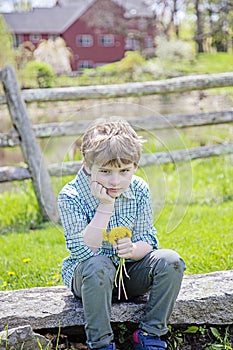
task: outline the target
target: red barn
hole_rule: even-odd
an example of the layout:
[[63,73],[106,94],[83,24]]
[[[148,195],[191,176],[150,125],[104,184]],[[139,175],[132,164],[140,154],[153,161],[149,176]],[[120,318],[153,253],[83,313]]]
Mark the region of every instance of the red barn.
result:
[[147,54],[153,53],[154,49],[155,25],[155,20],[152,12],[143,0],[76,0],[74,5],[59,5],[49,8],[35,8],[28,12],[20,12],[4,13],[3,16],[8,26],[14,37],[15,48],[25,41],[29,41],[36,45],[42,40],[51,38],[62,37],[73,53],[72,66],[72,70],[75,71],[85,67],[94,67],[123,59],[125,51],[132,50],[139,50]]

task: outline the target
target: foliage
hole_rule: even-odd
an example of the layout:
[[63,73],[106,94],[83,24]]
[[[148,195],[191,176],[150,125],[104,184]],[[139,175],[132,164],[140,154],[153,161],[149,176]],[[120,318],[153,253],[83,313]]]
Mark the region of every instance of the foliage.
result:
[[194,2],[188,1],[188,7],[189,11],[195,15],[195,24],[196,28],[194,36],[198,47],[198,52],[205,52],[222,51],[226,52],[228,51],[232,51],[232,38],[233,34],[232,29],[233,7],[232,2],[223,0],[197,0]]
[[29,41],[25,41],[20,45],[19,46],[15,51],[17,67],[18,69],[22,69],[27,63],[33,60],[33,51],[35,50],[35,46]]
[[43,62],[31,61],[26,64],[22,74],[23,87],[26,88],[48,88],[52,87],[55,79],[55,74],[52,67],[45,63]]
[[[135,68],[135,73],[130,72],[137,81],[147,81],[157,79],[162,79],[172,77],[183,74],[204,73],[215,73],[228,72],[232,71],[233,54],[224,53],[216,53],[208,54],[204,53],[202,54],[197,54],[193,61],[189,61],[181,59],[172,62],[170,61],[164,61],[158,58],[143,61],[142,65],[137,65]],[[55,85],[59,87],[62,86],[101,85],[121,83],[132,81],[130,78],[130,74],[122,72],[119,75],[119,66],[120,62],[116,62],[92,69],[86,69],[79,75],[75,77],[62,76],[56,77]]]
[[166,336],[166,340],[171,350],[180,350],[186,348],[185,344],[196,344],[196,347],[200,350],[215,350],[219,349],[226,350],[233,350],[231,340],[231,336],[229,333],[229,326],[216,327],[203,325],[191,325],[187,327],[175,327],[169,326],[169,332]]
[[34,56],[35,60],[46,63],[47,64],[51,66],[56,73],[57,74],[62,74],[66,73],[66,74],[71,72],[71,67],[70,62],[72,55],[70,49],[67,47],[65,42],[63,38],[59,37],[58,37],[54,40],[50,39],[41,41],[37,48],[36,48],[34,52]]
[[156,55],[161,62],[165,61],[169,61],[173,63],[179,61],[188,62],[192,62],[195,58],[195,52],[193,48],[189,42],[183,40],[177,39],[172,39],[168,40],[164,37],[159,36],[156,40]]
[[18,230],[26,231],[34,228],[39,226],[42,222],[42,218],[39,212],[38,204],[30,181],[23,181],[25,182],[20,182],[11,186],[11,191],[6,191],[0,194],[0,200],[1,204],[0,209],[0,234],[11,231]]
[[101,67],[87,71],[86,71],[88,75],[93,75],[94,72],[102,74],[102,75],[117,76],[123,77],[124,81],[131,81],[138,80],[141,72],[142,72],[142,68],[145,64],[145,60],[143,56],[137,51],[129,51],[125,53],[125,57],[121,60],[118,62],[113,63],[105,65]]
[[145,64],[145,60],[143,57],[139,52],[135,51],[129,51],[125,53],[125,57],[119,62],[118,67],[118,74],[121,74],[125,76],[130,80],[137,80],[140,75],[142,71],[141,67]]
[[0,13],[0,49],[1,47],[0,54],[0,69],[4,67],[6,64],[10,64],[14,65],[15,63],[15,59],[13,47],[13,41],[12,37],[9,33],[4,19],[2,15]]
[[214,73],[231,72],[232,70],[233,55],[225,53],[215,53],[211,54],[201,53],[202,54],[197,54],[194,60],[190,62],[186,60],[174,60],[171,64],[171,61],[165,60],[160,60],[159,58],[153,59],[147,62],[144,69],[156,79],[164,79],[176,76],[187,74],[203,74]]

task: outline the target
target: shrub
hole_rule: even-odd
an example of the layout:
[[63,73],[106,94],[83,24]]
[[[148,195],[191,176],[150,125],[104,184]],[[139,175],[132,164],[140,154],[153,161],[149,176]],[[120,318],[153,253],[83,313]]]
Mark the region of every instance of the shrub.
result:
[[22,77],[23,83],[22,83],[24,88],[48,88],[53,86],[56,75],[52,67],[49,65],[43,62],[35,61],[29,61],[31,62],[27,63],[23,71]]
[[190,43],[187,42],[180,39],[172,39],[168,40],[164,37],[158,37],[156,41],[156,56],[162,61],[169,61],[173,62],[186,61],[191,61],[195,59],[195,52],[192,47]]
[[145,60],[144,58],[139,52],[135,51],[129,51],[125,53],[125,57],[118,63],[118,71],[120,74],[124,74],[129,77],[130,80],[134,80],[138,78],[141,74],[142,68],[145,64]]

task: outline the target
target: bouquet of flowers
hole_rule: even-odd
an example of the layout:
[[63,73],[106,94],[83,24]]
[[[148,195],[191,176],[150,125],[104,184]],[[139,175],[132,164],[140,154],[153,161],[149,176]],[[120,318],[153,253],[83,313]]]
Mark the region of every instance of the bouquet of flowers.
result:
[[[107,233],[107,231],[103,229],[103,240],[109,242],[114,245],[115,244],[117,244],[117,240],[127,237],[131,238],[132,236],[132,232],[126,227],[116,227],[111,230],[111,231]],[[116,287],[118,287],[118,300],[120,300],[121,294],[121,286],[122,288],[126,299],[128,299],[124,284],[123,275],[123,270],[124,272],[126,277],[130,278],[129,277],[126,270],[125,263],[125,258],[120,258],[119,266],[118,267],[116,273],[114,282]]]

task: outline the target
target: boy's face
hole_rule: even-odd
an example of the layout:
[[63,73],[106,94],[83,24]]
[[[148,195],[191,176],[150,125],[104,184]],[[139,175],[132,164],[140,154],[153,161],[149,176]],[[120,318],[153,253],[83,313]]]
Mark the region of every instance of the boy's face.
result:
[[103,186],[107,190],[107,194],[113,198],[117,197],[129,187],[132,177],[136,170],[136,166],[132,163],[128,164],[123,164],[119,167],[115,167],[110,165],[100,166],[94,164],[91,168],[91,180],[97,182]]

